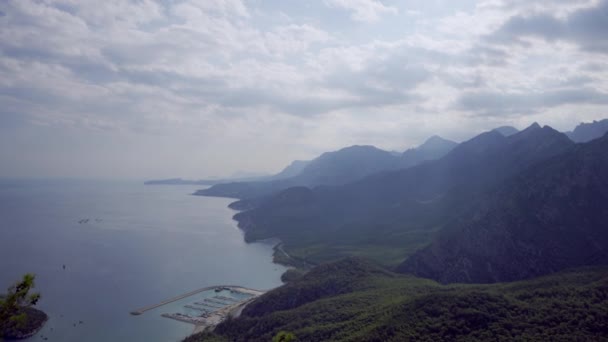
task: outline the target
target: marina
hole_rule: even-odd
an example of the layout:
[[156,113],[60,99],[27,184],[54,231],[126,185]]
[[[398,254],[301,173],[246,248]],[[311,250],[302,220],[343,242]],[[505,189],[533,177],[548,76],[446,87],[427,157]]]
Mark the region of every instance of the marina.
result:
[[133,315],[141,315],[146,312],[183,299],[193,296],[209,296],[187,304],[183,305],[183,312],[163,313],[160,316],[195,325],[195,331],[201,331],[207,328],[212,327],[220,323],[229,316],[237,316],[246,305],[265,292],[240,286],[224,285],[216,286],[206,287],[196,290],[162,301],[159,303],[143,307],[135,310],[130,313]]
[[227,303],[217,300],[207,298],[203,300],[205,301],[203,302],[208,302],[206,303],[221,305],[222,307],[230,304],[231,303]]
[[221,306],[217,306],[206,303],[198,302],[193,303],[200,306],[203,306],[208,307],[214,309],[219,309],[223,307]]
[[140,315],[148,311],[185,298],[198,294],[202,292],[213,290],[217,293],[221,291],[229,291],[233,294],[247,294],[255,296],[258,296],[266,292],[264,291],[238,286],[228,285],[220,285],[214,286],[206,287],[189,292],[169,299],[163,301],[159,303],[147,306],[131,311],[131,315]]
[[190,309],[200,311],[205,313],[209,313],[214,311],[206,308],[203,308],[199,306],[191,305],[186,305],[183,307]]

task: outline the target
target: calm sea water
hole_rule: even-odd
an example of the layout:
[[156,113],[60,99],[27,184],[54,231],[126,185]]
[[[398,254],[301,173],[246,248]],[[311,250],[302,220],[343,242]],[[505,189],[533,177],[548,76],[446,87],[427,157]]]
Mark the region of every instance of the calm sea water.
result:
[[270,243],[244,244],[242,233],[231,218],[234,212],[226,207],[231,200],[189,195],[198,187],[182,186],[147,186],[129,182],[21,181],[0,181],[0,289],[4,289],[26,272],[36,273],[37,289],[43,295],[38,307],[48,313],[50,318],[43,330],[30,341],[40,341],[42,335],[53,341],[177,341],[191,333],[194,326],[160,317],[163,312],[179,312],[185,301],[173,303],[138,316],[130,316],[129,311],[202,287],[220,284],[236,284],[258,289],[268,289],[280,285],[280,275],[286,269],[271,262],[272,247]]

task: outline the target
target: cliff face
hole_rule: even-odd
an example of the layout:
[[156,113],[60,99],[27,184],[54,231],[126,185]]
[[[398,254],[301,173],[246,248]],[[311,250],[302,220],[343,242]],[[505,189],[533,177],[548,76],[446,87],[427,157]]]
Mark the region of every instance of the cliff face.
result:
[[442,235],[428,247],[416,253],[399,267],[400,271],[434,279],[443,283],[459,282],[476,283],[488,283],[518,280],[554,272],[562,269],[584,265],[608,264],[608,181],[608,134],[600,139],[572,148],[567,152],[530,168],[504,184],[499,189],[488,196],[482,207],[466,217],[448,226]]

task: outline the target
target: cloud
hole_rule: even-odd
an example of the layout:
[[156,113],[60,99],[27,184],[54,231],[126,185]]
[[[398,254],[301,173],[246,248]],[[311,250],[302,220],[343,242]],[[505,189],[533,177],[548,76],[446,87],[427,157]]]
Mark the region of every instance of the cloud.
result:
[[601,53],[608,53],[608,1],[604,0],[591,7],[579,9],[570,13],[563,18],[559,18],[550,13],[544,12],[525,16],[521,15],[514,16],[507,21],[494,33],[486,37],[486,41],[491,43],[506,44],[518,43],[526,45],[528,38],[540,38],[551,42],[558,41],[564,41],[572,43],[587,51]]
[[379,20],[383,14],[398,14],[399,12],[396,7],[388,6],[377,0],[325,0],[325,4],[330,7],[343,9],[351,12],[351,18],[356,21],[367,22],[374,22]]
[[458,109],[469,111],[482,116],[520,116],[533,114],[542,109],[555,107],[568,104],[608,104],[608,93],[600,92],[594,89],[586,88],[572,88],[568,89],[536,92],[492,92],[488,91],[478,92],[468,92],[463,94],[459,99],[456,105]]
[[[293,159],[308,159],[323,151],[357,143],[376,144],[384,148],[402,150],[435,133],[461,140],[493,125],[527,123],[527,113],[535,113],[534,120],[567,124],[599,118],[607,104],[608,64],[605,60],[605,1],[525,0],[487,0],[461,2],[412,0],[406,5],[397,2],[372,0],[303,2],[226,0],[127,1],[59,0],[0,0],[0,162],[31,173],[37,161],[64,160],[79,156],[93,164],[87,169],[113,173],[104,165],[118,165],[111,155],[124,162],[136,157],[139,165],[153,165],[158,177],[218,175],[240,169],[277,170]],[[24,162],[9,147],[16,138],[23,147]],[[156,161],[160,156],[147,150],[149,145],[162,150],[166,162]],[[72,141],[81,141],[78,149],[62,152]],[[189,173],[171,174],[170,168],[178,165]],[[136,175],[136,165],[122,173]],[[64,172],[76,172],[65,166]],[[98,138],[86,140],[87,134]],[[27,137],[37,137],[31,144]]]

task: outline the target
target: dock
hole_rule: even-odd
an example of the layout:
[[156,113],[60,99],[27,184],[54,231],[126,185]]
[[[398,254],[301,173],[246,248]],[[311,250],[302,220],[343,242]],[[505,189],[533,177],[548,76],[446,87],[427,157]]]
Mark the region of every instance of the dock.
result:
[[267,291],[252,289],[240,286],[228,285],[218,285],[216,286],[211,286],[198,289],[163,301],[159,303],[143,307],[130,312],[131,315],[141,315],[147,311],[152,310],[170,303],[181,300],[188,297],[195,295],[199,293],[207,291],[220,289],[220,290],[228,290],[233,292],[248,294],[255,296],[259,296]]
[[215,309],[220,309],[225,306],[217,306],[206,303],[200,302],[195,302],[194,304],[201,306],[209,307]]
[[186,305],[183,307],[190,309],[206,313],[211,313],[214,311],[207,308],[203,308],[199,306],[190,305]]

